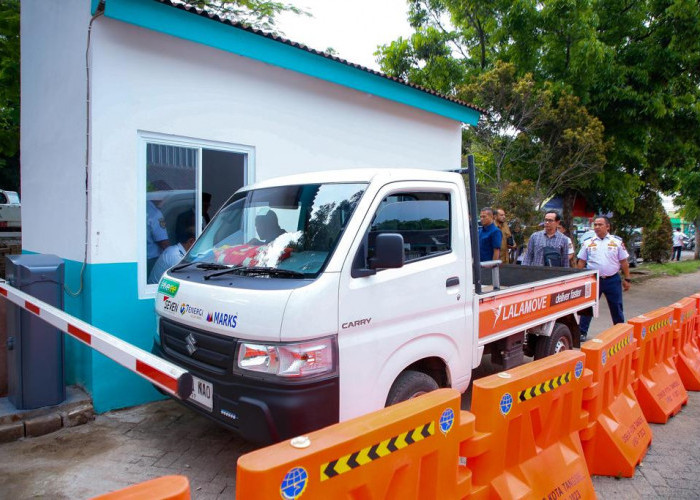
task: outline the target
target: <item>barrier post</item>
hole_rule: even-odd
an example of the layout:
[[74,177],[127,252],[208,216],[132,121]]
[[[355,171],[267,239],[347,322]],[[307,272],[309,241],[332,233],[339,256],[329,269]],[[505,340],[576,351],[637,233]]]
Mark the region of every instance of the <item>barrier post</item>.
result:
[[686,390],[696,391],[700,391],[700,351],[693,340],[695,335],[696,301],[694,298],[687,297],[671,305],[674,309],[675,351],[676,355],[674,358],[676,368]]
[[633,477],[636,467],[645,455],[652,440],[652,431],[645,418],[633,390],[632,384],[635,379],[633,367],[637,344],[633,334],[633,326],[628,324],[618,324],[601,333],[595,338],[583,344],[580,349],[586,356],[585,367],[592,371],[592,384],[583,391],[583,409],[589,412],[589,425],[580,433],[583,449],[590,474],[597,475]]
[[595,494],[582,449],[579,433],[587,424],[587,413],[581,409],[583,389],[590,384],[591,374],[584,370],[584,356],[581,352],[567,351],[510,370],[474,381],[471,413],[475,414],[477,435],[463,445],[461,454],[466,455],[468,465],[473,473],[474,498],[594,498]]
[[673,360],[673,309],[669,307],[663,307],[628,320],[628,323],[633,325],[635,338],[638,345],[638,361],[636,370],[637,382],[634,387],[637,398],[647,422],[664,424],[670,417],[678,413],[688,400],[688,395],[676,370]]
[[690,296],[690,298],[695,300],[696,308],[695,327],[694,342],[696,346],[700,349],[700,293],[697,293]]
[[456,499],[469,497],[471,490],[472,473],[458,455],[460,443],[471,438],[474,433],[474,415],[460,409],[461,395],[454,389],[441,389],[419,397],[312,433],[248,453],[240,458],[237,465],[236,497],[240,500],[281,498],[288,499],[306,498],[323,500],[339,498],[370,499],[398,498],[405,499]]

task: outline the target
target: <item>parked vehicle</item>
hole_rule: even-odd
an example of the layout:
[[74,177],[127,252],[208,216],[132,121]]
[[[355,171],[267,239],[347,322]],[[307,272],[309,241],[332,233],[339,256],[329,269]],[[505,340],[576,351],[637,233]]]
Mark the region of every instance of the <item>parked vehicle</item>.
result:
[[0,231],[18,231],[21,227],[21,205],[18,193],[13,191],[0,190]]
[[691,236],[683,234],[683,249],[686,250],[694,250],[695,246],[695,238]]
[[464,181],[459,174],[417,170],[348,170],[307,174],[265,181],[238,191],[225,204],[181,262],[162,277],[157,294],[158,333],[154,341],[154,352],[188,369],[194,376],[194,390],[186,404],[253,441],[271,443],[379,409],[443,386],[466,391],[473,371],[486,353],[505,369],[523,363],[525,354],[540,358],[579,345],[577,314],[598,305],[598,271],[478,263],[479,252],[471,247],[477,223],[470,218]]

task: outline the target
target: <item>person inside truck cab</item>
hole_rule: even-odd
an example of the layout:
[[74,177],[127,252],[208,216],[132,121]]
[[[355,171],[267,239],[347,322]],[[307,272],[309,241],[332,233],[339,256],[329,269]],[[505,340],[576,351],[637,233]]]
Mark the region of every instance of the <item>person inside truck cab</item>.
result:
[[257,233],[259,237],[251,240],[250,244],[257,245],[267,244],[286,232],[279,225],[277,214],[274,211],[270,210],[264,214],[256,216],[255,223]]
[[494,213],[492,208],[488,207],[483,207],[480,213],[480,218],[481,226],[479,229],[479,243],[480,261],[482,262],[499,259],[502,240],[502,234],[494,222]]

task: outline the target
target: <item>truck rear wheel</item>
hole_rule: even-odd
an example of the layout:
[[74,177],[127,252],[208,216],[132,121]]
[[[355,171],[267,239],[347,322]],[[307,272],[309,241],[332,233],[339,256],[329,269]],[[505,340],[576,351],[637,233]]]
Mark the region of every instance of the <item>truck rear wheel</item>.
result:
[[390,406],[400,402],[408,400],[438,389],[439,387],[436,381],[430,376],[421,372],[410,370],[406,370],[400,374],[391,387],[385,406]]
[[571,332],[567,326],[561,323],[555,323],[551,336],[539,336],[536,346],[534,359],[540,359],[563,351],[572,349],[573,344]]

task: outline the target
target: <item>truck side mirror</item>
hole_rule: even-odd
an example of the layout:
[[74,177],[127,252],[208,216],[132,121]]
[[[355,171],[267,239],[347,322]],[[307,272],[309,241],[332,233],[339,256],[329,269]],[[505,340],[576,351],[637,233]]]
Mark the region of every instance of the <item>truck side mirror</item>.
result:
[[404,266],[404,242],[402,234],[392,233],[377,234],[375,245],[375,257],[371,258],[369,264],[370,269],[376,269],[399,268]]
[[369,259],[368,268],[353,268],[351,275],[354,278],[370,276],[375,274],[378,269],[400,268],[404,266],[404,242],[402,234],[392,233],[384,233],[376,236],[374,251],[375,256]]

